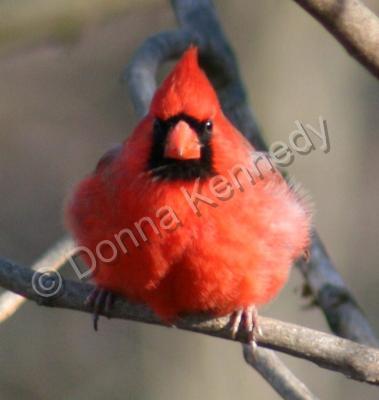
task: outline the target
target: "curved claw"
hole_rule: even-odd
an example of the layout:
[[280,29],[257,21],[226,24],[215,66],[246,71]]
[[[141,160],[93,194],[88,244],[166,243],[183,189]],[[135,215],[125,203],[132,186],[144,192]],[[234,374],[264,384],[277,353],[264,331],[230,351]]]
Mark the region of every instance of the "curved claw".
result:
[[255,349],[257,347],[256,338],[257,335],[262,335],[262,332],[259,326],[258,321],[258,315],[257,310],[255,306],[250,306],[246,308],[237,310],[233,313],[230,318],[231,326],[231,335],[233,339],[235,339],[239,330],[242,328],[247,334],[248,339],[248,343]]
[[112,308],[114,299],[114,294],[106,289],[95,287],[91,292],[85,301],[85,305],[93,309],[93,326],[95,331],[99,330],[98,329],[98,324],[100,313],[109,314]]

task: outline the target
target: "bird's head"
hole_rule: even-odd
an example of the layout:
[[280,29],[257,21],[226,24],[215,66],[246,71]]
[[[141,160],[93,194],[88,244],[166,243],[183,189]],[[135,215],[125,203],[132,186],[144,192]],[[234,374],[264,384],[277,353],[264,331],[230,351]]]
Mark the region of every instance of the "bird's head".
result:
[[212,148],[211,143],[214,118],[220,110],[220,105],[216,93],[208,79],[198,63],[198,52],[196,47],[190,47],[184,54],[180,60],[155,94],[151,104],[150,113],[154,121],[153,130],[153,141],[149,163],[149,168],[155,176],[167,179],[178,180],[187,180],[199,177],[207,177],[213,175],[212,158]]

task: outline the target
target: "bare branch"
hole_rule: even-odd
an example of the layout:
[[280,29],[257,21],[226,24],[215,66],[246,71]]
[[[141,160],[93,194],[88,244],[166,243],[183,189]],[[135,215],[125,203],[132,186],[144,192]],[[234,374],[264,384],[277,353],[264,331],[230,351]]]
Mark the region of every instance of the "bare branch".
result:
[[[63,238],[53,246],[38,260],[31,266],[32,270],[39,271],[47,270],[52,271],[58,271],[74,253],[75,249],[74,241],[68,237]],[[26,298],[11,292],[5,292],[0,297],[0,324],[14,314],[22,305],[25,302]]]
[[[259,348],[253,358],[248,352],[250,347],[246,346],[245,360],[259,372],[274,388],[284,399],[293,400],[302,399],[306,400],[314,398],[304,384],[295,377],[272,351]],[[71,238],[63,238],[40,258],[32,267],[32,271],[50,271],[58,271],[76,252],[75,244]],[[4,321],[16,312],[21,305],[28,299],[9,290],[0,297],[0,323]],[[61,290],[64,290],[63,282]],[[1,259],[0,261],[0,269],[1,267]],[[41,301],[47,301],[42,299]]]
[[345,48],[351,55],[362,64],[375,76],[379,79],[379,18],[359,0],[294,0],[320,22]]
[[[379,350],[361,345],[335,336],[281,321],[260,317],[260,326],[262,330],[262,335],[257,335],[258,345],[280,351],[315,363],[321,367],[340,372],[353,379],[379,385]],[[43,278],[42,274],[34,271],[29,268],[19,266],[9,261],[0,259],[0,286],[26,297],[41,305],[76,310],[91,313],[92,309],[85,301],[92,289],[92,285],[63,279],[60,291],[55,296],[49,297],[40,296],[33,287],[32,281],[36,282]],[[193,316],[177,321],[176,326],[178,328],[225,339],[231,339],[231,329],[228,317],[212,319],[208,316]],[[144,306],[139,304],[133,304],[122,298],[117,298],[111,312],[105,316],[114,318],[125,319],[161,325],[161,321],[148,309]],[[238,332],[236,340],[242,343],[246,343],[248,339],[246,332]],[[49,276],[48,280],[55,279]]]
[[342,337],[370,346],[379,347],[378,341],[372,328],[363,312],[350,292],[348,288],[334,267],[317,233],[314,233],[311,251],[311,257],[308,263],[301,259],[297,265],[304,277],[317,303],[323,311],[327,319],[329,325],[333,332]]
[[317,397],[313,395],[305,385],[295,376],[292,373],[273,351],[258,347],[254,352],[251,346],[247,345],[243,345],[243,352],[245,361],[256,369],[261,375],[277,392],[282,398],[290,400],[317,400]]
[[138,116],[142,117],[147,114],[151,100],[156,89],[156,73],[159,67],[165,62],[171,59],[177,58],[184,52],[191,42],[191,35],[182,30],[177,30],[159,33],[147,39],[136,51],[131,62],[126,67],[123,78],[128,84],[128,92]]

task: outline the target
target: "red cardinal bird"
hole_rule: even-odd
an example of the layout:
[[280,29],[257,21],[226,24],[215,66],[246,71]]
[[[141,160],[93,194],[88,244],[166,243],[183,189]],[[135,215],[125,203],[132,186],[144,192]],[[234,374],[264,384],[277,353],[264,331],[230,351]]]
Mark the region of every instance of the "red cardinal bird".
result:
[[233,313],[233,334],[237,331],[242,318],[252,340],[256,322],[256,307],[265,304],[274,298],[285,284],[292,262],[303,253],[309,244],[310,214],[301,199],[289,186],[273,166],[265,153],[257,152],[223,114],[215,90],[198,64],[196,47],[190,47],[154,95],[149,112],[124,143],[104,156],[93,173],[79,184],[67,207],[68,225],[78,243],[88,249],[85,259],[88,264],[96,264],[94,278],[100,290],[95,297],[95,311],[97,315],[108,291],[148,305],[165,321],[173,322],[177,317],[192,313],[208,313],[217,316]]

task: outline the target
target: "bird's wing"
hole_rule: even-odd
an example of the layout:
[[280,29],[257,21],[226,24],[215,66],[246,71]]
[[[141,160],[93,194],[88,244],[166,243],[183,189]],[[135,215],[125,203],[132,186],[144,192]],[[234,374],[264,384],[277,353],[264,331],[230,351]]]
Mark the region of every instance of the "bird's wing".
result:
[[115,158],[119,155],[122,149],[122,145],[120,144],[116,144],[105,153],[100,159],[97,164],[95,169],[95,173],[97,173],[101,171],[113,162]]

